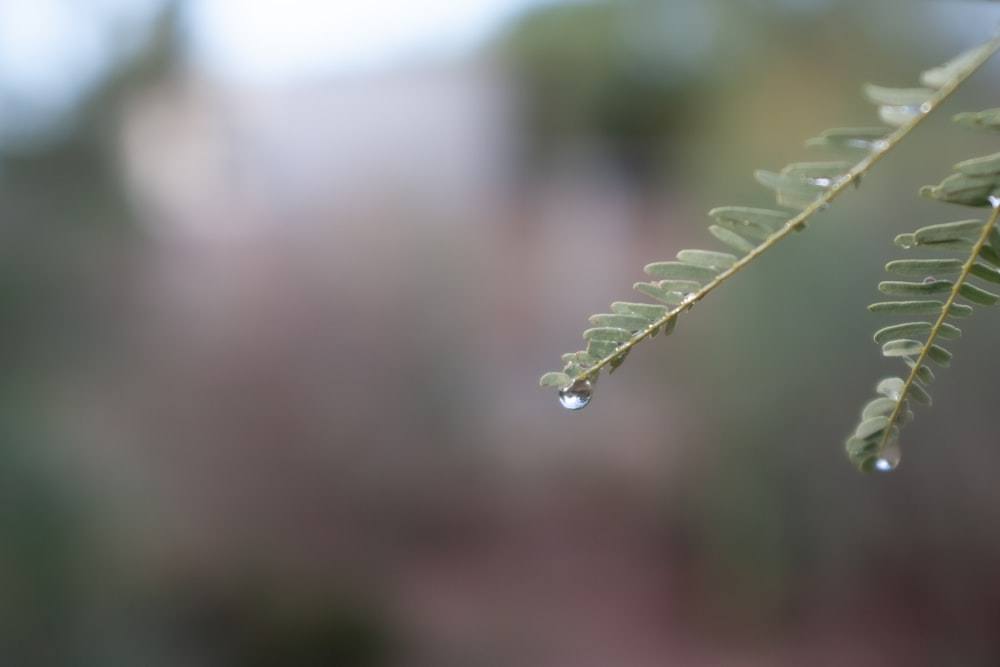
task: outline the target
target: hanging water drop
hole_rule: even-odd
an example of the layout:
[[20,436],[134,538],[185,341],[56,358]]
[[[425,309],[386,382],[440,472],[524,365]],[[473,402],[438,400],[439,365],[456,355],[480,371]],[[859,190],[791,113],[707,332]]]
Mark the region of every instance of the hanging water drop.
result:
[[873,467],[876,471],[883,472],[888,472],[897,468],[901,459],[901,454],[898,442],[892,442],[885,447],[875,462]]
[[593,381],[587,378],[583,378],[575,381],[570,385],[564,388],[559,391],[559,401],[564,408],[571,410],[578,410],[587,406],[592,398],[594,387]]
[[992,207],[996,209],[996,208],[1000,208],[1000,197],[995,195],[991,195],[987,197],[987,199]]
[[888,472],[893,470],[898,464],[884,457],[879,457],[876,461],[874,465],[875,470],[882,472]]

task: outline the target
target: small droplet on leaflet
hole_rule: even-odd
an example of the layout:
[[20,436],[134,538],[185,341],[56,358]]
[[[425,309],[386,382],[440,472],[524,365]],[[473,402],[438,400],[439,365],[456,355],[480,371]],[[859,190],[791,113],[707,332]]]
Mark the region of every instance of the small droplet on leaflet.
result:
[[593,381],[586,378],[575,380],[571,385],[564,388],[559,391],[559,400],[562,406],[569,410],[578,410],[586,407],[589,403],[593,395],[594,385]]
[[901,126],[930,111],[931,106],[928,102],[919,105],[915,104],[895,105],[883,105],[879,107],[878,111],[880,119],[887,124],[894,126]]

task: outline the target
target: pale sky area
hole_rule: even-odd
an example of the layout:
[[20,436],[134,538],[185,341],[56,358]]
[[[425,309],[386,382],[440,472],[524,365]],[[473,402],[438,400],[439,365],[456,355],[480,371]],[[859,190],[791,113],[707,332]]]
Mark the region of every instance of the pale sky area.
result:
[[266,82],[307,76],[357,72],[385,66],[406,57],[446,57],[456,55],[483,42],[507,20],[526,7],[541,4],[539,0],[305,0],[209,0],[189,4],[192,56],[208,68],[232,78]]
[[[215,77],[241,83],[273,84],[326,76],[348,76],[391,66],[405,58],[446,58],[460,55],[482,43],[518,12],[547,0],[189,0],[181,3],[188,59],[194,66]],[[165,0],[0,0],[0,136],[11,133],[13,125],[40,126],[72,105],[107,68],[119,52],[142,39],[141,28]]]
[[[567,0],[180,0],[187,61],[210,76],[243,84],[278,84],[327,77],[353,76],[389,67],[404,61],[457,57],[483,43],[512,18],[529,7]],[[0,0],[0,137],[29,133],[62,116],[105,71],[119,53],[141,42],[148,20],[167,0]],[[937,36],[981,23],[955,12],[956,3],[943,3]],[[981,10],[988,25],[994,22],[996,3],[958,3]],[[801,7],[816,7],[805,0]],[[923,10],[937,6],[929,2]]]

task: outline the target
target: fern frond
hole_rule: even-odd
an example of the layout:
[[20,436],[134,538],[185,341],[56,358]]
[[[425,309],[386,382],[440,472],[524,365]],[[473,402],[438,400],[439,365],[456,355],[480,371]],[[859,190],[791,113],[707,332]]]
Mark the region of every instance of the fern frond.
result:
[[644,270],[653,279],[636,283],[634,289],[660,303],[654,304],[620,301],[612,304],[612,312],[590,317],[597,328],[585,331],[586,349],[563,355],[564,370],[544,374],[539,381],[542,386],[558,388],[563,406],[574,410],[584,407],[590,400],[601,369],[615,370],[637,344],[660,333],[669,334],[680,315],[793,232],[802,230],[813,215],[822,210],[866,173],[881,157],[899,143],[1000,48],[1000,35],[939,67],[924,72],[921,78],[922,87],[903,89],[866,85],[864,95],[879,107],[879,114],[886,126],[829,129],[807,142],[808,146],[829,149],[860,156],[856,161],[801,162],[787,165],[779,173],[759,169],[754,176],[764,186],[775,191],[777,204],[793,211],[739,206],[718,207],[708,212],[715,222],[708,231],[731,250],[726,252],[686,249],[676,254],[677,260],[650,263]]
[[[961,330],[948,319],[968,317],[973,311],[972,305],[959,303],[960,299],[976,305],[994,305],[1000,296],[973,283],[973,279],[1000,285],[1000,232],[996,227],[1000,208],[1000,154],[957,163],[954,173],[937,186],[924,188],[922,192],[933,198],[969,206],[993,206],[988,220],[963,220],[927,226],[896,238],[896,243],[906,248],[964,252],[964,259],[908,259],[891,261],[885,266],[888,272],[906,276],[926,276],[920,281],[883,281],[877,287],[885,295],[917,299],[879,302],[868,307],[873,313],[901,315],[936,315],[933,321],[915,321],[896,324],[879,329],[873,337],[885,357],[901,357],[910,370],[906,376],[883,379],[876,388],[877,396],[863,408],[860,422],[846,444],[848,456],[863,471],[896,469],[901,457],[899,435],[902,426],[913,418],[910,401],[931,405],[928,387],[935,375],[926,363],[931,362],[944,367],[950,364],[952,355],[939,341],[959,338]],[[974,187],[955,187],[956,176],[977,179]],[[939,294],[943,299],[926,298]]]

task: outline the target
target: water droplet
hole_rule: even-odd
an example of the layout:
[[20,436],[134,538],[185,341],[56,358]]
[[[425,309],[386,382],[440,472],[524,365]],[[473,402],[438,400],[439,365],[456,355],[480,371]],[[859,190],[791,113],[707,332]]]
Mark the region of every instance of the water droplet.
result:
[[879,383],[876,389],[877,393],[881,394],[895,401],[898,401],[900,397],[900,392],[903,386],[903,381],[898,378],[887,378]]
[[686,306],[688,311],[693,307],[697,294],[693,292],[688,292],[690,293],[685,294],[681,301],[681,305]]
[[858,138],[849,138],[844,142],[847,147],[865,150],[873,150],[874,142],[868,139]]
[[594,387],[593,381],[586,378],[575,380],[570,386],[564,388],[559,391],[559,401],[564,408],[571,410],[578,410],[587,406],[592,398]]
[[[878,111],[880,119],[888,125],[896,126],[900,126],[910,122],[913,118],[927,112],[923,110],[924,105],[909,104],[907,105],[884,105],[880,107]],[[927,110],[931,109],[928,104]]]
[[898,443],[892,442],[885,447],[880,455],[876,460],[874,464],[874,470],[881,472],[888,472],[897,468],[901,459],[901,453]]
[[853,137],[848,139],[844,142],[846,147],[873,152],[880,152],[888,149],[888,143],[885,139],[881,138],[876,139],[864,137]]
[[805,179],[808,184],[816,186],[825,188],[830,187],[833,183],[833,179],[826,177],[808,177]]
[[1000,197],[995,195],[991,195],[987,197],[987,199],[993,208],[1000,208]]
[[881,472],[887,472],[893,470],[897,464],[893,462],[889,459],[883,457],[879,457],[876,461],[874,465],[875,469]]
[[920,105],[919,109],[920,113],[925,114],[930,112],[932,108],[931,102],[925,102]]
[[901,248],[906,249],[910,249],[914,247],[916,245],[913,243],[903,242],[899,244]]
[[930,284],[935,282],[936,280],[934,276],[927,276],[922,280],[923,284]]

